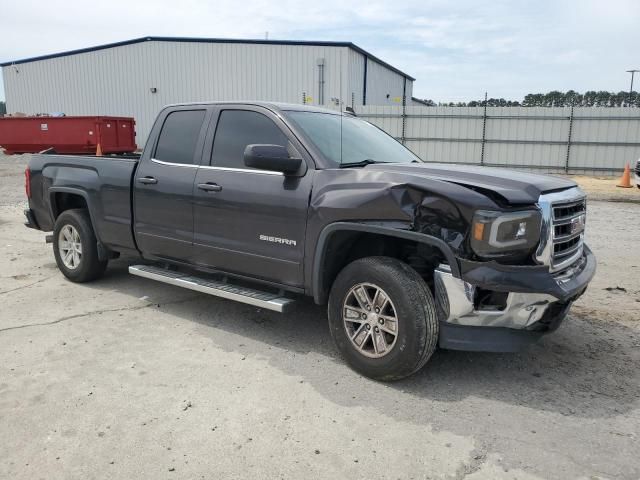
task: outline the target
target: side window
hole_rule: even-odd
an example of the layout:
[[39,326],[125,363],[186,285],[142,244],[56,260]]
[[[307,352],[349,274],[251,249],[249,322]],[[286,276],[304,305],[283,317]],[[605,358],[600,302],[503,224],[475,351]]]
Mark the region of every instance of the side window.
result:
[[154,157],[155,159],[173,163],[188,164],[194,164],[194,154],[205,115],[205,110],[190,110],[188,111],[176,111],[169,114],[165,120],[159,138]]
[[254,144],[267,144],[288,146],[288,139],[275,123],[264,115],[253,111],[231,110],[226,110],[221,112],[216,131],[212,155],[212,166],[235,168],[250,168],[244,165],[244,151],[247,145]]

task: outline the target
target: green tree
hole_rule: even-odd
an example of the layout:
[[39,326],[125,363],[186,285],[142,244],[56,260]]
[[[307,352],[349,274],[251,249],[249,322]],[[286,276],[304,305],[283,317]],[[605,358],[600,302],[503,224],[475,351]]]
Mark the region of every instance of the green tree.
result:
[[583,96],[583,106],[589,107],[597,105],[596,104],[596,99],[597,93],[594,91],[586,91]]
[[524,97],[522,105],[525,106],[531,107],[536,106],[542,106],[544,101],[544,94],[528,94]]
[[559,91],[551,91],[544,95],[543,106],[550,107],[564,106],[564,94]]
[[596,106],[605,107],[611,106],[611,93],[606,91],[598,91],[596,94],[595,100],[595,104]]
[[[621,107],[622,106],[627,106],[629,101],[629,92],[621,91],[620,91],[616,94],[614,94],[615,102],[615,106]],[[632,97],[632,105],[633,103],[633,95]]]
[[573,90],[568,90],[564,95],[564,106],[580,106],[582,102],[582,95]]
[[525,95],[522,102],[515,101],[502,98],[489,98],[486,100],[475,100],[467,102],[440,102],[438,106],[458,106],[479,107],[483,106],[496,107],[511,107],[515,106],[536,107],[568,107],[572,106],[581,107],[622,107],[633,106],[640,107],[640,94],[635,91],[631,93],[623,91],[618,92],[598,91],[587,91],[583,94],[573,90],[569,90],[565,92],[557,91],[551,91],[547,93],[532,93]]

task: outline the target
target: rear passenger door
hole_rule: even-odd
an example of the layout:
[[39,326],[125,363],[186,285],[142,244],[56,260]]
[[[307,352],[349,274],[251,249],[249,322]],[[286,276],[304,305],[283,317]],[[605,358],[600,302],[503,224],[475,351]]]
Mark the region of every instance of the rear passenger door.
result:
[[193,251],[193,186],[196,173],[201,158],[208,117],[208,109],[193,107],[181,107],[162,113],[149,138],[157,138],[156,143],[144,155],[134,177],[134,230],[138,247],[146,258],[162,258],[177,261],[190,262]]
[[[247,106],[225,106],[220,109],[217,122],[207,138],[206,156],[196,176],[194,194],[194,255],[198,264],[221,270],[290,286],[300,286],[303,282],[303,258],[307,213],[314,169],[308,167],[312,161],[281,119],[264,108]],[[281,173],[249,168],[244,163],[243,153],[248,144],[268,144],[286,146],[292,157],[302,157],[307,169],[305,175],[297,177],[286,176]]]

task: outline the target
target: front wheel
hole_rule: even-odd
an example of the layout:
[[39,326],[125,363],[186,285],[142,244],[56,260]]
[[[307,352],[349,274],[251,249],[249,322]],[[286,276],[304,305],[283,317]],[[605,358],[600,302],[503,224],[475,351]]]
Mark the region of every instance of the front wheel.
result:
[[338,349],[353,369],[376,380],[397,380],[413,374],[424,366],[435,350],[439,331],[435,303],[428,287],[418,273],[405,263],[391,257],[367,257],[353,262],[345,267],[337,277],[330,292],[328,312],[330,331]]
[[93,280],[101,276],[105,271],[108,261],[99,259],[96,238],[88,212],[83,209],[65,210],[56,220],[53,233],[53,247],[56,263],[61,272],[71,281],[81,283]]

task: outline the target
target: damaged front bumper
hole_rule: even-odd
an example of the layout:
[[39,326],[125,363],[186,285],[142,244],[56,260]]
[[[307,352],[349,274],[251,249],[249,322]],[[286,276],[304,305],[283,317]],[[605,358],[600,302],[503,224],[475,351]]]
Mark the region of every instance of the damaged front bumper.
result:
[[[546,266],[511,266],[488,262],[460,261],[461,278],[455,278],[448,265],[442,265],[435,271],[435,285],[436,303],[440,324],[439,346],[443,348],[476,351],[517,351],[526,345],[536,341],[544,334],[556,329],[567,314],[571,305],[586,289],[596,271],[596,260],[590,249],[585,245],[582,257],[570,268],[559,275],[552,275]],[[481,304],[480,295],[491,295],[500,299],[495,305]]]

